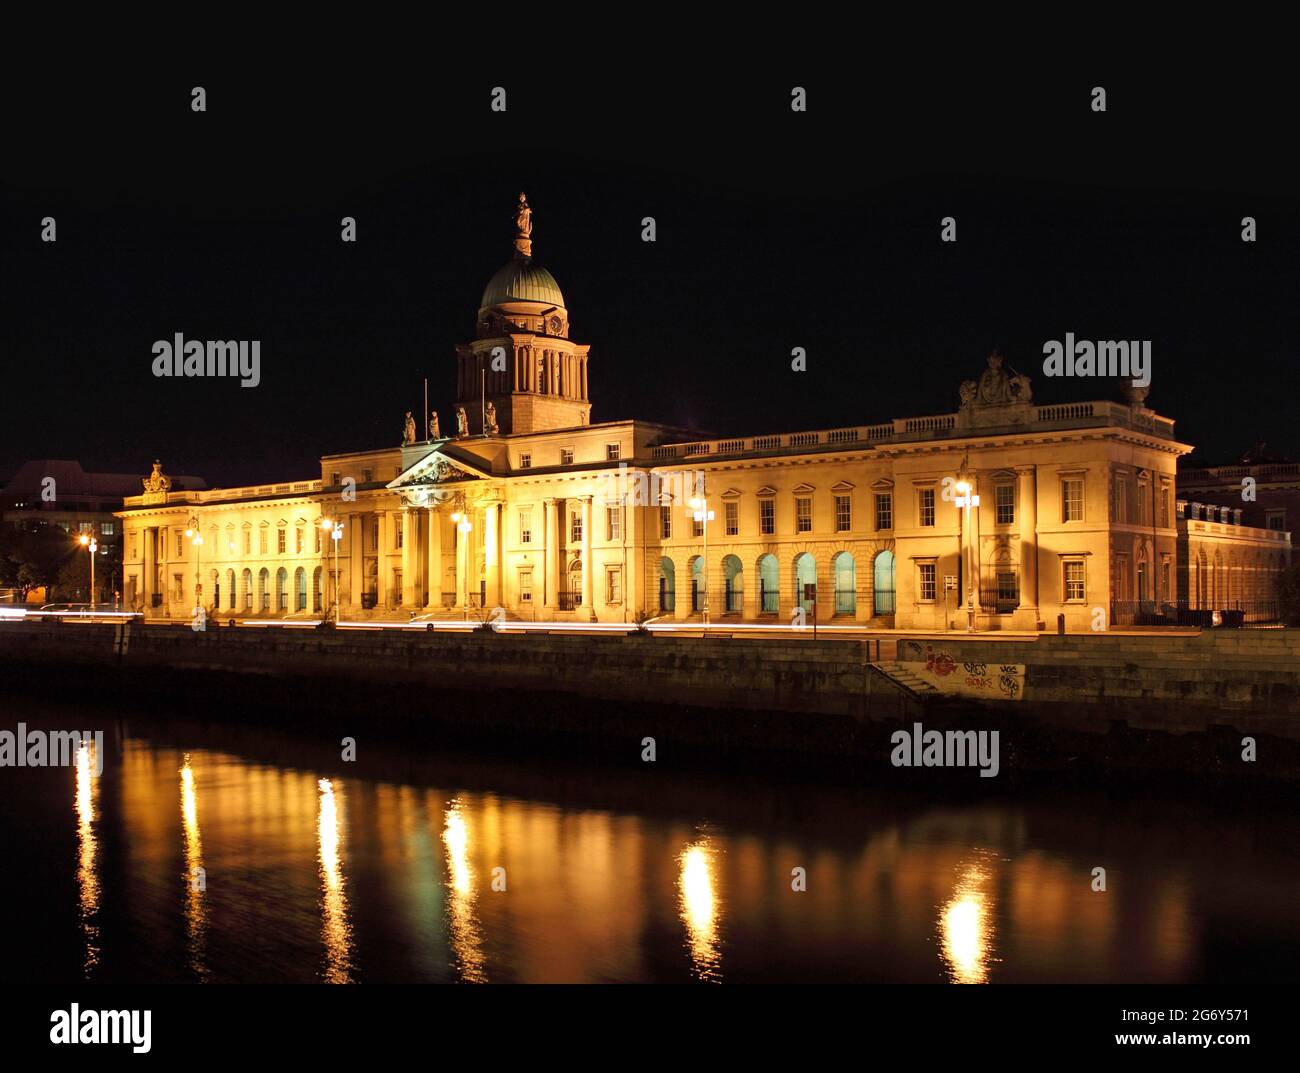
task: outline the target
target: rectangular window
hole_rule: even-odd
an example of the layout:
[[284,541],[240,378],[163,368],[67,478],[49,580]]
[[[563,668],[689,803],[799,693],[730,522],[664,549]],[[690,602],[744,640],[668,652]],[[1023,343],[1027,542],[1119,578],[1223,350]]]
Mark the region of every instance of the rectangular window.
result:
[[115,529],[115,524],[112,522],[103,522],[100,527],[101,535],[108,536],[114,535]]
[[93,531],[94,523],[91,521],[80,521],[78,524],[78,532],[89,533]]
[[936,598],[936,563],[919,563],[918,567],[919,573],[919,598],[921,602],[933,602]]
[[243,553],[246,557],[251,554],[251,530],[245,530],[243,533]]
[[851,517],[851,497],[847,495],[835,495],[836,532],[846,532],[852,529]]
[[619,443],[610,443],[606,445],[606,459],[611,461],[620,459],[621,450]]
[[531,467],[531,452],[522,452],[519,456],[519,468],[526,469]]
[[621,588],[622,572],[621,567],[606,567],[606,603],[611,604],[619,604],[622,600]]
[[892,530],[892,493],[877,493],[875,496],[876,530]]
[[319,526],[313,526],[314,538],[314,553],[318,555],[321,553],[322,531]]
[[173,575],[174,589],[174,601],[181,601],[185,599],[183,575],[179,574]]
[[277,529],[277,554],[282,555],[286,553],[287,547],[287,531],[283,528]]
[[395,544],[395,549],[399,550],[403,547],[404,537],[404,526],[399,518],[393,527]]
[[670,539],[672,536],[672,507],[665,505],[660,507],[660,517],[661,539]]
[[303,527],[296,527],[295,534],[295,554],[300,555],[304,552],[305,538]]
[[1147,510],[1147,506],[1150,493],[1150,486],[1148,482],[1144,481],[1139,481],[1137,488],[1137,524],[1144,526],[1148,525]]
[[1285,509],[1278,509],[1276,510],[1269,510],[1266,515],[1266,525],[1269,530],[1274,531],[1284,531],[1286,526]]
[[1062,479],[1062,522],[1082,521],[1084,509],[1084,482],[1081,476]]
[[519,535],[519,542],[526,544],[532,542],[532,512],[530,508],[529,510],[520,510],[518,515]]
[[260,548],[260,554],[265,556],[268,552],[268,532],[265,528],[260,531],[260,540],[259,544]]
[[738,515],[738,511],[739,503],[733,500],[729,500],[724,503],[725,524],[725,535],[732,536],[738,535],[739,530]]
[[996,525],[1014,525],[1014,486],[1009,484],[995,486],[995,493]]
[[574,464],[574,450],[572,447],[560,448],[560,464],[565,466]]
[[1127,522],[1127,479],[1117,476],[1115,486],[1114,519],[1117,524],[1123,524]]
[[796,533],[811,532],[812,528],[812,497],[796,497]]
[[362,474],[362,483],[371,483],[373,480],[373,471],[370,469],[363,469]]
[[132,533],[130,547],[130,559],[135,560],[139,559],[138,550],[138,539],[136,535]]
[[936,523],[935,514],[935,489],[931,487],[918,489],[919,514],[918,522],[921,527],[934,527]]
[[533,572],[531,568],[526,569],[520,569],[518,576],[519,580],[519,599],[521,603],[526,603],[531,604],[533,598],[532,594]]
[[1015,607],[1019,601],[1018,593],[1017,574],[1013,571],[998,571],[996,576],[997,592],[997,601],[1000,609],[1005,606]]
[[606,507],[607,521],[607,539],[611,542],[619,541],[621,538],[621,507],[617,505]]
[[1167,485],[1161,487],[1160,500],[1160,506],[1161,518],[1160,523],[1161,527],[1166,528],[1170,527],[1170,518],[1169,509],[1170,491]]
[[1084,563],[1080,560],[1068,560],[1063,563],[1065,601],[1070,602],[1083,602],[1086,598]]
[[692,537],[697,539],[703,537],[704,527],[704,521],[695,518],[692,513]]
[[184,557],[184,537],[183,533],[178,531],[176,534],[176,558],[180,558]]
[[570,530],[571,534],[570,539],[570,544],[580,544],[583,538],[583,528],[582,515],[580,511],[573,511],[570,516],[571,520]]
[[331,472],[331,485],[336,487],[341,485],[341,472]]
[[773,535],[775,530],[774,519],[774,511],[775,501],[769,498],[759,500],[760,512],[760,532],[764,535]]
[[1159,598],[1163,600],[1169,600],[1172,596],[1170,581],[1171,581],[1171,564],[1168,556],[1163,556],[1161,561],[1160,588]]

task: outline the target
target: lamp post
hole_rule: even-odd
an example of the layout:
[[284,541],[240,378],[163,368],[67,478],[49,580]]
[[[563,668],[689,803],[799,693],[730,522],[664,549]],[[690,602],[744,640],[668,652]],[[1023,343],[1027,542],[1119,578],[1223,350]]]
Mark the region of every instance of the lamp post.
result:
[[702,572],[704,587],[702,606],[702,623],[706,626],[709,622],[709,590],[708,567],[708,545],[707,540],[708,524],[714,517],[714,512],[708,508],[707,496],[701,495],[688,500],[693,512],[694,521],[701,523],[703,543],[703,563]]
[[334,579],[333,622],[337,625],[339,617],[339,589],[340,585],[339,560],[339,549],[344,527],[344,523],[322,518],[319,522],[319,526],[324,531],[328,531],[334,546],[334,558],[335,562]]
[[202,607],[201,594],[201,547],[203,543],[203,538],[199,529],[200,523],[198,516],[192,516],[185,531],[185,536],[190,539],[195,551],[195,574],[196,578],[195,595],[195,612],[199,611]]
[[974,590],[975,582],[975,571],[973,533],[971,522],[971,507],[978,508],[980,503],[979,494],[974,494],[972,480],[964,474],[959,476],[955,488],[958,494],[953,501],[960,508],[964,508],[964,524],[967,540],[967,565],[968,597],[967,602],[968,632],[975,632]]
[[457,563],[459,583],[464,587],[465,598],[464,607],[467,622],[469,618],[468,566],[469,562],[468,535],[472,530],[473,526],[463,506],[451,515],[451,519],[461,535],[458,539],[458,548]]
[[93,615],[95,605],[95,582],[94,578],[95,564],[95,556],[97,552],[98,544],[94,537],[84,531],[79,538],[79,543],[88,549],[89,557],[90,581],[90,608]]

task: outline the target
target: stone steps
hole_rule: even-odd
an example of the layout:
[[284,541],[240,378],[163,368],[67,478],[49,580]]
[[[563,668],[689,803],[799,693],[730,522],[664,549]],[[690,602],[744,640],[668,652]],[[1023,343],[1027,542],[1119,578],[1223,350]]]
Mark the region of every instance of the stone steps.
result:
[[941,692],[934,685],[907,669],[904,664],[894,661],[884,661],[876,663],[872,663],[871,666],[894,681],[909,692],[919,697],[936,696]]

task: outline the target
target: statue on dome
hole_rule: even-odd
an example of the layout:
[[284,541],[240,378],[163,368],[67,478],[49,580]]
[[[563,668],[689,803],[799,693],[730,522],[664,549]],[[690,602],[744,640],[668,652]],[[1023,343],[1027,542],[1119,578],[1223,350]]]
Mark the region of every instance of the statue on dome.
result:
[[402,446],[414,445],[416,437],[416,428],[414,419],[411,411],[406,411],[405,416]]
[[436,410],[430,412],[430,432],[429,436],[430,440],[436,440],[441,438],[438,414]]
[[497,435],[499,431],[496,418],[495,404],[490,401],[486,403],[484,421],[484,433],[488,435]]
[[531,210],[527,203],[525,194],[521,192],[519,196],[519,204],[516,216],[516,225],[518,236],[524,238],[530,237],[532,228],[531,219]]

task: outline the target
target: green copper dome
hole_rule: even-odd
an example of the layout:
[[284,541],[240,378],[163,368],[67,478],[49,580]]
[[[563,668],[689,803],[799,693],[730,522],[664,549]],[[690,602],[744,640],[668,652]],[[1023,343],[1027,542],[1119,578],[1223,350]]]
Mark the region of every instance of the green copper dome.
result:
[[565,308],[565,300],[556,281],[547,270],[527,257],[516,257],[496,272],[486,286],[480,305],[480,310],[508,302],[522,301],[543,303],[549,306]]

